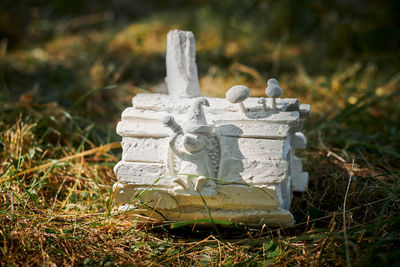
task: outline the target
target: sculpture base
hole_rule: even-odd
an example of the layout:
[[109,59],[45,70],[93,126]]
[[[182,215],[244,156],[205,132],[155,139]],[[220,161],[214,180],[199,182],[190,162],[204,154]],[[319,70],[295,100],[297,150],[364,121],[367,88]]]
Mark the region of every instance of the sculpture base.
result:
[[155,185],[146,187],[138,187],[134,185],[124,184],[119,183],[116,190],[115,198],[118,203],[130,203],[120,207],[120,212],[131,212],[144,215],[160,221],[193,221],[193,223],[202,222],[202,224],[210,224],[212,220],[217,221],[233,223],[244,223],[250,225],[289,225],[295,223],[292,214],[280,204],[279,197],[276,193],[280,191],[277,187],[272,185],[260,188],[242,185],[223,185],[217,184],[218,195],[204,195],[197,192],[190,194],[178,194],[174,193],[173,189],[159,188]]
[[120,207],[119,211],[137,214],[141,214],[163,222],[184,222],[186,221],[203,225],[211,225],[213,220],[217,224],[221,224],[226,225],[227,223],[238,224],[245,222],[246,225],[257,226],[262,226],[263,224],[280,226],[278,225],[290,225],[294,224],[294,220],[293,216],[289,211],[282,209],[277,209],[271,210],[265,209],[239,210],[215,209],[209,208],[210,214],[208,212],[205,206],[201,207],[191,207],[174,210],[152,209],[140,207],[137,211],[134,206],[127,204]]

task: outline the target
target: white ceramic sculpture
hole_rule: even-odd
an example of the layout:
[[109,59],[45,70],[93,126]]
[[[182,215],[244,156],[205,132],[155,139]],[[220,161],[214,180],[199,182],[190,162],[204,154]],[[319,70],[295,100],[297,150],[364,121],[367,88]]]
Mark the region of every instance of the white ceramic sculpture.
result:
[[141,205],[141,212],[163,220],[178,221],[201,220],[220,220],[254,225],[267,224],[290,224],[295,221],[289,210],[293,191],[303,191],[307,189],[308,177],[307,171],[303,173],[301,160],[295,156],[295,150],[306,148],[306,140],[301,131],[301,119],[310,116],[310,105],[300,105],[297,99],[278,99],[282,92],[277,80],[270,78],[266,92],[271,98],[259,98],[249,97],[250,90],[244,86],[234,86],[227,92],[226,99],[201,97],[195,58],[195,42],[192,32],[174,31],[168,33],[167,44],[167,82],[169,94],[138,94],[132,99],[133,106],[123,111],[122,118],[117,127],[117,133],[122,136],[122,160],[113,168],[118,180],[114,187],[116,201],[126,204],[120,208],[125,209]]

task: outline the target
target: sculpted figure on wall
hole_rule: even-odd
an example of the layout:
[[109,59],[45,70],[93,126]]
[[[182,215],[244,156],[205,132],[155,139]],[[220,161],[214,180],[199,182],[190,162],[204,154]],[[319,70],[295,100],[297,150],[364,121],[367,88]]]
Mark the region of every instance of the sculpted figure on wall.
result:
[[169,142],[169,152],[168,165],[170,172],[176,175],[174,182],[178,185],[174,192],[190,193],[203,191],[201,192],[207,195],[212,195],[216,194],[215,189],[215,181],[208,179],[218,177],[219,164],[220,160],[220,147],[218,138],[214,131],[213,125],[208,125],[204,113],[203,106],[209,106],[209,102],[206,98],[202,97],[196,99],[189,110],[187,120],[183,128],[177,124],[171,115],[164,117],[163,122],[165,126],[170,128],[173,132],[170,137]]

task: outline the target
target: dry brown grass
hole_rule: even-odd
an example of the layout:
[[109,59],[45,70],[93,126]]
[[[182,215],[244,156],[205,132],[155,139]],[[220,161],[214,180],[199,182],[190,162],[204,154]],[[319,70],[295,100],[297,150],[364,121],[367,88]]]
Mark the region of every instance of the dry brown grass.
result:
[[[183,26],[169,16],[142,21],[114,29],[90,29],[86,31],[71,31],[39,44],[8,51],[2,47],[0,66],[1,95],[0,136],[0,265],[109,265],[192,266],[301,265],[346,265],[345,227],[351,265],[388,265],[398,263],[399,225],[400,161],[399,116],[399,73],[395,69],[360,58],[348,60],[330,60],[320,66],[306,64],[317,46],[311,40],[298,45],[285,40],[253,40],[250,33],[256,29],[245,23],[240,36],[224,40],[219,29],[206,21],[200,27],[198,39],[198,61],[203,95],[223,97],[227,88],[239,83],[249,85],[253,96],[264,95],[265,80],[276,72],[286,97],[298,97],[302,103],[312,103],[313,117],[305,122],[305,133],[309,140],[308,149],[300,154],[310,175],[310,186],[308,192],[295,194],[291,209],[296,219],[296,224],[290,227],[267,227],[254,228],[244,225],[228,227],[218,226],[219,231],[194,226],[171,229],[170,225],[139,215],[118,212],[113,200],[112,185],[115,180],[112,168],[119,159],[118,137],[114,135],[115,124],[122,109],[130,105],[131,96],[139,92],[150,92],[161,84],[164,73],[163,53],[166,31]],[[345,220],[342,208],[354,158],[353,175],[347,196]]]

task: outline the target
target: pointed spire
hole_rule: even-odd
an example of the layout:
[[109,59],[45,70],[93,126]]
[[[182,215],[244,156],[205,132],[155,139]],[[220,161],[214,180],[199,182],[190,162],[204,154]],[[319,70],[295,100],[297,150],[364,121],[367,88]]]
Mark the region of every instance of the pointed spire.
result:
[[208,107],[209,103],[207,99],[203,97],[201,97],[196,99],[192,105],[189,110],[187,119],[185,127],[185,132],[201,132],[206,131],[207,133],[211,129],[210,125],[207,125],[207,123],[203,107],[203,105]]
[[196,61],[196,44],[194,36],[192,32],[188,31],[173,30],[168,33],[167,38],[166,61],[166,69],[167,75],[165,78],[167,85],[169,94],[176,97],[196,97],[201,96]]

